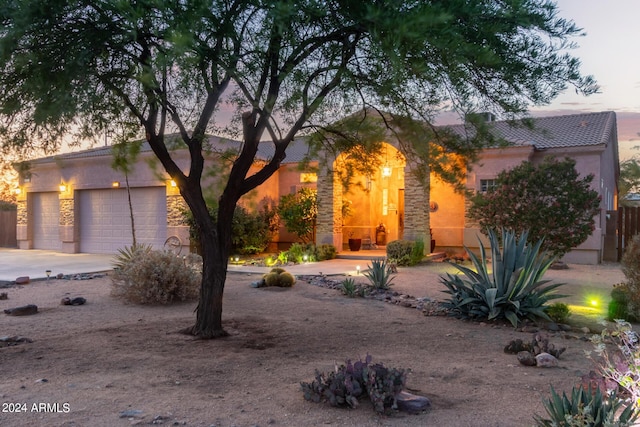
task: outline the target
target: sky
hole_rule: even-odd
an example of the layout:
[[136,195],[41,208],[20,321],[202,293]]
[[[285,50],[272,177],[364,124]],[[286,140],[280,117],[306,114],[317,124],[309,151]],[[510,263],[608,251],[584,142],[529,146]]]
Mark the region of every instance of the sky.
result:
[[554,115],[587,112],[614,111],[617,117],[618,136],[620,156],[621,160],[640,154],[640,149],[633,150],[633,146],[640,146],[640,70],[640,0],[556,0],[560,17],[572,19],[587,35],[575,39],[579,47],[571,51],[572,55],[580,59],[582,63],[581,70],[583,74],[593,75],[600,87],[600,92],[587,97],[575,94],[574,90],[570,89],[555,99],[552,104],[531,110],[534,115]]

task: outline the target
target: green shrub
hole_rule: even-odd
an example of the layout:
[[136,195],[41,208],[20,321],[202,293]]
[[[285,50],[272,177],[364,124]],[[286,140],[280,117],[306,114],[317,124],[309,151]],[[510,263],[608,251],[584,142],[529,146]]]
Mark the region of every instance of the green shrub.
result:
[[422,239],[416,240],[413,246],[410,258],[410,265],[416,265],[420,263],[423,259],[424,257],[424,251],[425,247],[424,242]]
[[586,390],[581,386],[572,388],[571,398],[564,393],[561,398],[551,387],[551,398],[544,403],[545,409],[550,418],[545,419],[535,414],[534,418],[538,427],[554,427],[558,426],[573,427],[607,427],[612,426],[623,427],[633,425],[635,418],[632,405],[628,405],[617,416],[617,412],[622,409],[624,402],[618,398],[615,392],[608,396],[604,397],[599,387],[594,390],[590,387]]
[[[452,314],[467,318],[477,318],[490,320],[506,318],[515,326],[525,317],[534,320],[538,318],[550,319],[545,312],[545,304],[552,299],[562,297],[553,292],[562,284],[545,285],[549,282],[541,278],[555,259],[540,252],[542,240],[532,244],[527,242],[527,232],[523,233],[518,239],[513,232],[503,230],[501,241],[494,231],[490,229],[489,236],[491,247],[492,272],[488,266],[488,257],[484,246],[480,240],[480,259],[470,250],[466,250],[475,268],[475,271],[459,264],[451,264],[464,275],[453,275],[448,273],[440,278],[447,290],[443,291],[451,296],[443,304]],[[503,242],[503,249],[500,248],[499,241]]]
[[[268,246],[272,239],[274,233],[278,227],[276,216],[276,210],[265,204],[259,211],[251,212],[241,206],[236,206],[232,222],[232,238],[231,253],[242,254],[255,254],[263,252]],[[190,237],[194,242],[198,242],[200,236],[194,218],[190,211],[184,212],[185,220],[190,228]],[[209,214],[213,221],[217,221],[217,212],[216,207],[209,207]]]
[[347,359],[346,365],[336,366],[335,370],[327,374],[323,374],[316,370],[315,380],[310,383],[301,383],[301,387],[306,400],[316,402],[327,401],[333,406],[347,406],[353,408],[358,406],[360,397],[369,396],[376,412],[388,414],[397,408],[396,396],[404,389],[406,381],[406,373],[404,369],[387,368],[381,363],[371,364],[372,357],[367,355],[365,361],[358,361],[354,363]]
[[379,259],[377,260],[372,260],[371,264],[363,274],[370,282],[374,289],[387,290],[392,286],[392,282],[396,275],[392,275],[392,271],[386,259]]
[[569,317],[571,313],[570,314],[570,309],[568,305],[564,303],[555,303],[546,307],[545,311],[551,320],[557,323],[565,323]]
[[628,314],[635,319],[640,319],[640,233],[634,236],[626,247],[623,255],[621,259],[621,264],[622,270],[626,278],[626,282],[628,289],[627,301],[628,303]]
[[293,262],[297,264],[305,262],[305,255],[306,257],[306,261],[311,262],[316,260],[315,246],[313,243],[307,244],[293,243],[287,251],[287,256],[288,260]]
[[328,260],[336,258],[337,252],[336,247],[330,244],[322,244],[316,247],[316,260],[321,261]]
[[387,258],[389,262],[394,263],[399,266],[407,266],[412,265],[413,259],[412,255],[415,242],[407,240],[397,240],[387,243],[386,250]]
[[616,319],[620,319],[632,322],[637,321],[637,318],[629,313],[629,305],[630,293],[629,286],[625,283],[620,283],[613,286],[611,293],[611,300],[608,306],[607,320],[612,321]]
[[148,250],[143,247],[139,247],[128,251],[124,250],[119,258],[118,265],[112,277],[112,295],[134,304],[167,304],[177,301],[186,301],[198,298],[201,276],[196,270],[187,266],[183,259],[165,251]]

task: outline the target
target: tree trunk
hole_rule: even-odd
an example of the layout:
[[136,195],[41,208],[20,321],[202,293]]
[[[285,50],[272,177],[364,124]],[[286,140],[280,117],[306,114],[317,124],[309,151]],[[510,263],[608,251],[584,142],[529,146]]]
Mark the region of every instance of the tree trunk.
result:
[[[225,209],[220,209],[218,215],[219,220],[215,224],[210,217],[203,199],[202,203],[192,207],[192,212],[198,228],[203,260],[203,270],[199,302],[196,312],[196,324],[184,331],[200,338],[205,339],[224,337],[229,334],[222,327],[222,308],[224,287],[226,279],[231,238],[231,219],[235,206]],[[227,213],[231,211],[231,218]]]
[[222,322],[222,312],[223,294],[227,271],[227,256],[221,253],[223,252],[215,239],[206,239],[202,240],[203,272],[199,303],[197,309],[195,325],[191,328],[190,333],[201,338],[207,339],[227,336],[229,334],[223,329]]

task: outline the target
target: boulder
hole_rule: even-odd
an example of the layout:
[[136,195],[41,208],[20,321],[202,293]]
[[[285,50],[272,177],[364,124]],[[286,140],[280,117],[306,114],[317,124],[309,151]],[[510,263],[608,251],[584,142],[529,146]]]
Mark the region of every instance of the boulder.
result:
[[558,359],[550,354],[548,353],[543,352],[535,356],[536,364],[539,367],[548,368],[553,367],[557,367],[558,365]]
[[535,366],[536,364],[536,359],[531,352],[527,351],[521,351],[517,353],[517,358],[520,363],[526,366]]
[[431,403],[427,397],[421,396],[409,393],[405,391],[402,391],[396,395],[396,401],[398,408],[398,410],[409,413],[419,413],[424,411],[430,409]]
[[23,306],[7,309],[4,310],[4,313],[11,316],[23,316],[36,314],[38,311],[37,305],[30,304],[29,305]]
[[30,277],[28,276],[21,276],[17,278],[16,277],[15,283],[21,285],[27,284],[30,283]]

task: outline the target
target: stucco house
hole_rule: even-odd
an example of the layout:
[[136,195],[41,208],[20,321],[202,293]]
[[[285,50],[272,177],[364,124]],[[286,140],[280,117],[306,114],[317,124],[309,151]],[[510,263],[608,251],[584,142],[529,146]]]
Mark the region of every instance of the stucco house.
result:
[[[132,243],[129,201],[125,183],[129,183],[137,240],[161,248],[169,236],[176,236],[185,247],[190,242],[182,214],[185,204],[171,180],[158,164],[148,147],[143,146],[136,165],[127,176],[111,167],[112,157],[111,146],[31,160],[28,172],[21,175],[18,202],[17,241],[20,249],[47,249],[65,252],[112,253]],[[355,177],[355,185],[344,191],[338,173],[343,153],[322,152],[311,161],[312,170],[303,171],[297,166],[310,153],[305,140],[296,140],[287,151],[287,157],[279,171],[241,202],[249,207],[266,201],[277,202],[282,195],[291,193],[303,186],[317,188],[319,204],[316,234],[316,243],[330,243],[343,250],[349,237],[362,237],[366,246],[398,239],[435,239],[438,250],[460,251],[462,246],[477,247],[479,232],[465,217],[467,198],[448,185],[431,178],[428,190],[410,173],[412,160],[403,154],[400,144],[391,138],[384,142],[382,165],[376,173]],[[505,122],[490,122],[494,132],[513,144],[507,147],[483,150],[478,163],[467,173],[466,188],[483,192],[500,171],[518,165],[523,161],[540,162],[547,155],[574,158],[580,174],[594,174],[593,186],[601,195],[601,213],[596,217],[595,230],[590,239],[565,257],[566,262],[595,264],[602,261],[605,249],[607,212],[617,208],[617,181],[619,173],[615,112],[603,112],[534,119],[534,129],[510,126]],[[210,145],[220,150],[236,150],[239,142],[210,137]],[[295,240],[282,228],[275,239],[282,246]],[[256,164],[270,157],[271,144],[263,143]],[[179,165],[187,167],[188,158],[186,151],[173,153]],[[214,154],[208,159],[211,166],[220,165],[220,158]],[[343,204],[349,205],[352,215],[342,218]],[[452,126],[456,132],[465,132],[464,125]],[[386,233],[379,234],[381,224]]]

